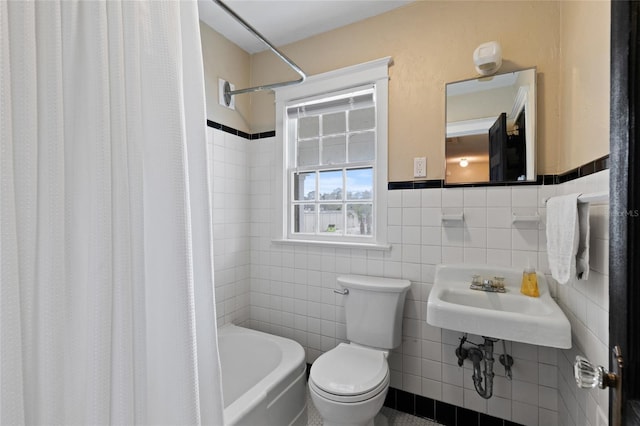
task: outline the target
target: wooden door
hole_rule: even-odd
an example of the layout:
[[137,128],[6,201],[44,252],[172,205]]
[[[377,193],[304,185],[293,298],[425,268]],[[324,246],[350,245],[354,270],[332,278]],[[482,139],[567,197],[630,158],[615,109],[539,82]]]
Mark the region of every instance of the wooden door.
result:
[[489,131],[490,182],[505,180],[506,158],[507,134],[506,113],[502,113],[491,127]]
[[[622,378],[622,393],[611,389],[609,425],[640,425],[640,216],[640,131],[637,127],[640,122],[640,64],[638,58],[640,51],[638,31],[640,15],[640,3],[633,1],[611,1],[611,34],[610,159],[609,290],[609,347],[620,346],[624,362],[624,374]],[[614,370],[615,366],[612,361],[609,369]]]

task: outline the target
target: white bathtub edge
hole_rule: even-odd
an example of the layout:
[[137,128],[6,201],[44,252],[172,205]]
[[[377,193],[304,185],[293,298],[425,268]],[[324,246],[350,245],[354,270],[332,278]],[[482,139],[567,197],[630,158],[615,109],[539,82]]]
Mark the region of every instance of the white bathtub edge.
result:
[[[224,413],[224,424],[230,426],[241,424],[246,414],[251,412],[262,404],[269,404],[273,401],[266,401],[269,393],[281,385],[283,378],[293,375],[297,378],[301,374],[306,374],[305,352],[300,344],[290,339],[230,324],[226,324],[218,329],[218,335],[233,334],[253,334],[272,341],[282,348],[282,358],[277,367],[259,382],[260,386],[253,387],[225,408]],[[275,395],[278,399],[282,391]]]

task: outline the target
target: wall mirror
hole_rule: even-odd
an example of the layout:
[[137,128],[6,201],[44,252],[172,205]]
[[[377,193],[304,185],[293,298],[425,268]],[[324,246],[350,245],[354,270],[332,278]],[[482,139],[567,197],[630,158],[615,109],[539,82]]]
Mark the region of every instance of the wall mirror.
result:
[[456,184],[509,182],[524,182],[536,180],[535,160],[536,156],[536,68],[446,84],[446,129],[445,146],[446,168],[445,184],[451,185]]

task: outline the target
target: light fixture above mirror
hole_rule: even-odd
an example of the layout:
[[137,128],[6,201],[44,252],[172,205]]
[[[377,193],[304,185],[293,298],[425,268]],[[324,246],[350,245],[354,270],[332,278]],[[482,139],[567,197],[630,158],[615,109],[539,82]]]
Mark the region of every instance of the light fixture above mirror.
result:
[[501,45],[496,41],[492,41],[490,42],[484,43],[476,48],[473,54],[473,59],[476,70],[480,75],[487,76],[497,73],[502,64],[502,52]]
[[535,156],[536,114],[536,68],[446,84],[446,127],[445,144],[446,170],[445,185],[508,182],[530,182],[536,180]]

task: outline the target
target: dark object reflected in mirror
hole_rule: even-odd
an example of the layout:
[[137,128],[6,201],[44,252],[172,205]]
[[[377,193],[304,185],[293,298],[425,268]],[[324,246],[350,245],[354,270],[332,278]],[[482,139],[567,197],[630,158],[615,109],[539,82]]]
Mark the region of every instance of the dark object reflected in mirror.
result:
[[445,141],[446,171],[445,184],[449,185],[479,183],[522,182],[536,181],[536,169],[535,164],[536,68],[526,70],[446,84],[446,134]]

